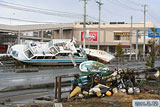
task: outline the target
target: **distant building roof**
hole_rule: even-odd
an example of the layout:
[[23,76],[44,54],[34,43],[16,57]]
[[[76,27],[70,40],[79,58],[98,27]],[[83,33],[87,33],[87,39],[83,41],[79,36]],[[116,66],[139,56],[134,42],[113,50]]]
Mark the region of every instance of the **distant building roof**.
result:
[[[27,25],[8,25],[0,24],[0,30],[16,31],[20,31],[18,30],[23,31],[35,30],[50,29],[57,29],[61,28],[68,29],[79,28],[83,28],[83,24],[79,21],[77,21],[77,22],[65,24],[43,24]],[[132,23],[126,23],[122,22],[124,23],[120,22],[122,23],[106,24],[101,24],[101,28],[128,28],[132,25],[129,25]],[[96,21],[96,23],[92,22],[86,22],[89,24],[86,24],[87,28],[97,28],[98,24]],[[142,22],[138,23],[133,23],[133,29],[134,27],[139,28],[137,27],[142,28],[144,27],[144,23]],[[146,22],[146,26],[147,28],[152,27],[154,27],[153,23],[151,22]]]

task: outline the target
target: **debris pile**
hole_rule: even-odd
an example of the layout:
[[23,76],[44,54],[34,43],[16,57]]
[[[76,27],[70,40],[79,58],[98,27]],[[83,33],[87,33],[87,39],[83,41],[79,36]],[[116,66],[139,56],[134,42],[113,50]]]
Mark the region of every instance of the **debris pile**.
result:
[[[69,96],[68,95],[68,99],[81,98],[86,98],[96,96],[98,97],[111,96],[116,93],[125,93],[130,95],[131,94],[135,94],[133,95],[140,93],[140,92],[144,93],[144,88],[142,89],[138,86],[143,84],[146,78],[139,78],[139,75],[138,77],[137,73],[130,69],[118,69],[107,71],[106,75],[104,75],[104,72],[92,72],[88,69],[89,72],[88,73],[86,76],[75,75],[74,80],[72,80],[73,86],[72,90]],[[157,71],[158,73],[160,72],[158,71]]]

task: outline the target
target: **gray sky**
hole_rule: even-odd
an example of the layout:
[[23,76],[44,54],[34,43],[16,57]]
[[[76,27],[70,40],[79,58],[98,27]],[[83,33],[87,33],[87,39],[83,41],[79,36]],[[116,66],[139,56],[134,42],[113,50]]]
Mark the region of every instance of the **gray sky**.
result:
[[[0,0],[0,15],[1,13],[0,20],[0,24],[7,24],[11,25],[20,24],[35,24],[30,22],[16,21],[12,19],[30,20],[29,21],[43,22],[64,23],[71,23],[78,20],[83,20],[83,0]],[[133,22],[142,22],[144,18],[143,13],[144,7],[141,5],[146,4],[147,4],[147,21],[151,21],[155,24],[160,25],[160,11],[159,13],[160,7],[160,0],[102,0],[103,3],[102,8],[102,13],[101,17],[103,22],[107,23],[113,21],[118,21],[130,23],[130,17],[133,16]],[[87,5],[87,15],[92,17],[94,18],[87,18],[90,20],[94,21],[98,21],[98,6],[95,1],[97,0],[88,0]],[[34,12],[33,12],[33,8],[35,11],[35,8],[37,8],[48,9],[43,11],[39,9]],[[29,7],[19,6],[22,5],[34,7],[30,10]],[[48,12],[47,10],[51,10],[53,11]],[[41,11],[40,13],[38,12],[36,11]],[[32,12],[28,12],[28,11],[32,11]],[[19,5],[16,4],[21,4]],[[19,8],[17,9],[14,8]],[[26,10],[24,11],[21,10]]]

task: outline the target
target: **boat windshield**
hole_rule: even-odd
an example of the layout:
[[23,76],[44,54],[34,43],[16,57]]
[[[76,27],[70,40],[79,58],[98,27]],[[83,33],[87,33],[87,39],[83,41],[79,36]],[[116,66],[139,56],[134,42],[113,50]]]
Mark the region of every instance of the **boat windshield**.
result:
[[50,48],[51,53],[56,54],[59,52],[53,47]]
[[31,58],[33,55],[31,51],[30,50],[26,50],[28,51],[25,51],[25,55],[29,58]]

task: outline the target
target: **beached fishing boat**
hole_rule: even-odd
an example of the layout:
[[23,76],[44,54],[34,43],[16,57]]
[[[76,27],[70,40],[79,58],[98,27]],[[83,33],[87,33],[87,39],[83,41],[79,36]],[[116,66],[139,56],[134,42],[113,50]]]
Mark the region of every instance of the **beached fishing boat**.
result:
[[91,73],[98,73],[106,75],[109,75],[111,72],[109,68],[105,65],[99,62],[95,61],[84,61],[86,62],[82,62],[79,66],[79,68],[82,74],[87,75]]
[[110,61],[115,58],[115,56],[110,54],[111,53],[108,53],[102,50],[99,50],[86,48],[85,51],[87,55],[87,57],[91,60],[98,60],[102,62],[106,62],[106,63]]
[[18,44],[11,47],[10,53],[13,57],[19,61],[27,63],[34,65],[70,65],[74,64],[75,65],[88,60],[86,54],[82,48],[76,48],[74,44],[75,42],[74,40],[68,39],[55,39],[48,42],[35,42],[24,44]]

